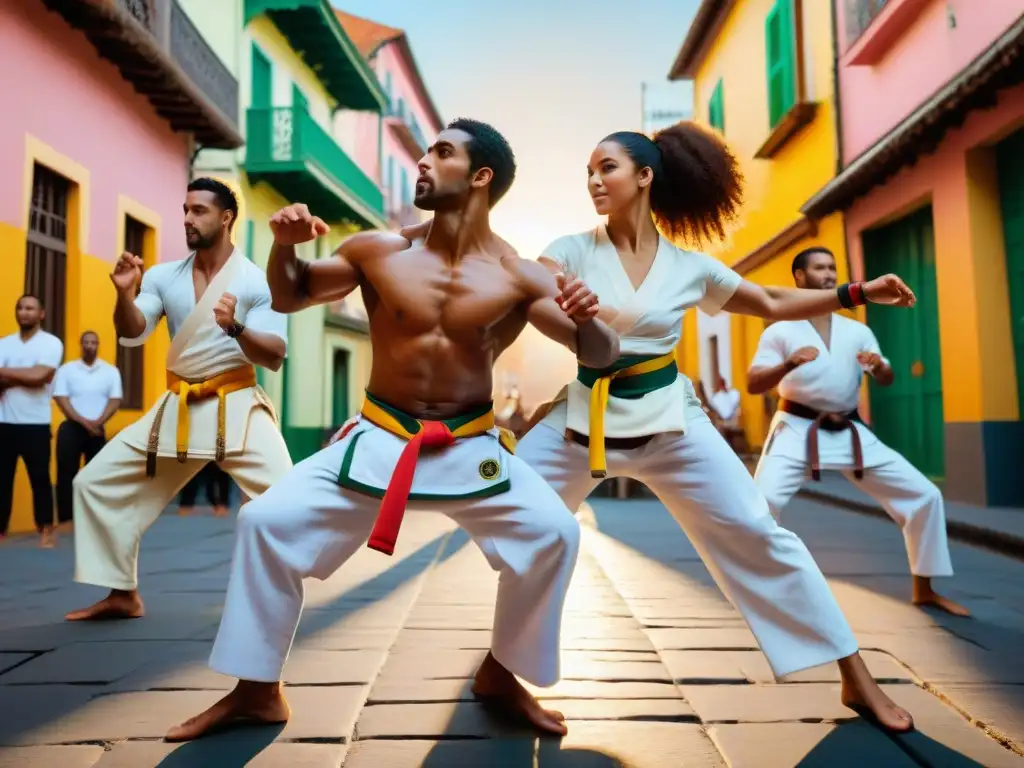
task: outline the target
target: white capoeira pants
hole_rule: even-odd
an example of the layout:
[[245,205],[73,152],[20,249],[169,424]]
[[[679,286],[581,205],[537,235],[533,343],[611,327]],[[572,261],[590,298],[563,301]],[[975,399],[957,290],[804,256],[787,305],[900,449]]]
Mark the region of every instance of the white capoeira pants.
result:
[[[625,476],[644,483],[679,522],[722,592],[745,618],[777,678],[849,656],[858,651],[856,640],[825,579],[801,539],[776,523],[747,469],[704,414],[695,408],[688,409],[688,433],[664,433],[637,450],[607,450],[608,477]],[[589,475],[588,449],[565,439],[559,431],[541,422],[519,442],[516,454],[541,474],[559,494],[570,509],[576,510],[599,482]]]
[[[130,590],[138,587],[137,565],[141,537],[185,484],[207,464],[209,459],[191,458],[180,464],[176,458],[158,457],[155,477],[145,477],[146,453],[128,444],[121,435],[117,435],[76,475],[73,485],[76,564],[75,581],[120,590]],[[292,462],[279,428],[270,413],[258,407],[250,413],[245,453],[227,456],[220,464],[249,498],[257,497],[291,468]]]
[[[244,680],[268,682],[279,681],[298,625],[304,600],[303,578],[327,579],[367,541],[382,501],[338,486],[339,470],[354,435],[350,434],[302,462],[259,498],[247,503],[239,514],[235,552],[221,623],[209,663],[215,671]],[[578,522],[551,488],[519,458],[506,454],[511,489],[490,497],[410,502],[410,508],[444,513],[466,530],[482,550],[492,568],[500,573],[491,647],[494,657],[511,672],[535,685],[550,686],[559,680],[559,647],[563,604],[577,557],[580,538]],[[476,474],[475,461],[467,469]]]
[[[877,501],[902,530],[912,574],[923,577],[951,576],[953,572],[948,543],[943,499],[940,490],[899,453],[879,442],[871,446],[872,466],[865,468],[863,479],[854,478],[852,466],[839,468],[849,480]],[[767,499],[773,515],[779,521],[783,509],[810,476],[808,462],[787,456],[768,453],[759,460],[754,479]]]

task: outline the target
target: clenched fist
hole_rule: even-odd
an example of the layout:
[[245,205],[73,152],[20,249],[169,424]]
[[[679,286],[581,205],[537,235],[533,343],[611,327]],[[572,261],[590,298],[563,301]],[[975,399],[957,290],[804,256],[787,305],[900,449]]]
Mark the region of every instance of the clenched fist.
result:
[[595,318],[600,310],[598,298],[583,281],[571,274],[558,273],[555,276],[558,287],[561,292],[556,301],[565,314],[578,325],[588,322]]
[[882,365],[882,358],[878,353],[867,351],[862,351],[857,354],[857,361],[866,371],[873,373]]
[[795,368],[812,361],[818,358],[819,354],[819,350],[815,347],[811,346],[806,346],[796,350],[787,358],[786,363],[787,367],[791,368]]
[[310,241],[329,232],[330,228],[323,220],[311,214],[307,206],[299,202],[281,209],[270,218],[270,226],[276,243],[285,246],[292,246]]
[[903,307],[913,307],[917,301],[914,294],[901,278],[894,274],[887,274],[867,282],[863,284],[864,297],[872,303]]
[[116,263],[110,277],[118,292],[133,296],[141,280],[144,264],[141,258],[126,251],[121,256]]
[[224,293],[218,301],[213,310],[216,323],[226,332],[234,329],[235,325],[235,313],[237,302],[237,298],[233,295],[229,293]]

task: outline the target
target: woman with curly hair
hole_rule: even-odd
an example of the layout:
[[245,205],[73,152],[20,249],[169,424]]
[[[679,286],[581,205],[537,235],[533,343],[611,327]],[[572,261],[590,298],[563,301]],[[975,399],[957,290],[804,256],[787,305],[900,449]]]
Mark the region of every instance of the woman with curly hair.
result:
[[570,509],[576,509],[604,477],[630,477],[651,489],[684,529],[721,590],[744,616],[777,677],[838,660],[844,704],[896,732],[913,728],[912,718],[883,693],[866,668],[851,630],[818,567],[799,537],[778,525],[747,469],[708,420],[689,380],[677,370],[673,352],[680,338],[683,313],[694,305],[711,315],[721,310],[779,320],[805,319],[866,301],[911,307],[913,292],[895,275],[826,291],[768,287],[752,284],[713,257],[677,248],[674,239],[700,243],[723,235],[741,205],[742,179],[734,157],[717,136],[685,121],[650,137],[634,132],[612,133],[595,147],[588,165],[588,188],[598,214],[607,215],[607,222],[590,231],[556,239],[539,258],[555,274],[580,277],[601,299],[595,313],[620,335],[621,359],[603,371],[579,366],[577,378],[539,411],[515,452],[553,485]]

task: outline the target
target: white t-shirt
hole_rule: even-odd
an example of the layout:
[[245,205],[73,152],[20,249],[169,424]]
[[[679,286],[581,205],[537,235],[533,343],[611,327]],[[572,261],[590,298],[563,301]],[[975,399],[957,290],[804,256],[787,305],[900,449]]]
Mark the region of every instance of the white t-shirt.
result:
[[710,399],[710,404],[721,418],[727,421],[731,419],[735,414],[740,404],[740,395],[738,391],[732,388],[715,392]]
[[57,371],[53,385],[53,397],[68,397],[72,408],[85,419],[96,420],[102,415],[110,399],[119,399],[123,397],[121,375],[117,368],[98,358],[90,366],[80,359],[63,364]]
[[[41,365],[57,370],[63,358],[63,344],[56,336],[39,329],[27,341],[23,341],[19,332],[0,339],[0,368],[30,368]],[[20,386],[9,387],[0,397],[0,423],[14,424],[49,425],[51,421],[51,383],[40,387],[32,388]]]

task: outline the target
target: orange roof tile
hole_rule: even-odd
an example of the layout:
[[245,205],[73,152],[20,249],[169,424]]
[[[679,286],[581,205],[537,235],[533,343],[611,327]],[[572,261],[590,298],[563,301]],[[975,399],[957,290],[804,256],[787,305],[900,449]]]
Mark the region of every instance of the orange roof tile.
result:
[[346,32],[363,57],[369,57],[384,43],[396,39],[404,34],[404,30],[380,24],[371,20],[350,14],[335,8],[336,16]]

